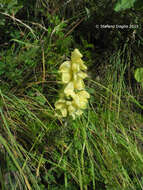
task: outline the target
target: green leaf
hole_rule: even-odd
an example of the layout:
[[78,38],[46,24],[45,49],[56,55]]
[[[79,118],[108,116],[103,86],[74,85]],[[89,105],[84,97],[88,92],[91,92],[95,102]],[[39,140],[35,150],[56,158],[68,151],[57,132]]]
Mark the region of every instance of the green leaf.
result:
[[136,70],[134,76],[138,83],[139,82],[143,82],[143,68],[139,68],[137,69]]
[[86,7],[85,6],[86,15],[87,13],[87,18],[90,18],[91,14],[89,9]]
[[17,0],[12,0],[8,2],[8,7],[6,8],[10,9],[14,7],[16,4],[17,6]]
[[128,9],[132,7],[133,7],[134,4],[136,0],[118,0],[116,4],[115,5],[114,10],[117,12],[123,10]]

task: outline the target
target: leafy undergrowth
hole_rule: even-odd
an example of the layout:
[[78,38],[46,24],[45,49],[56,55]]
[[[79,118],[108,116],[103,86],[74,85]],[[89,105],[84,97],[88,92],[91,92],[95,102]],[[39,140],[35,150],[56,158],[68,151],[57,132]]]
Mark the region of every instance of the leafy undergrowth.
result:
[[82,117],[78,118],[74,121],[70,118],[62,120],[58,120],[54,115],[55,114],[54,107],[50,104],[48,100],[40,91],[33,89],[33,96],[25,95],[20,97],[10,94],[5,94],[0,91],[1,101],[1,106],[0,110],[1,116],[1,131],[0,142],[1,160],[2,166],[0,170],[1,190],[10,189],[36,189],[44,190],[69,189],[73,190],[104,189],[110,190],[111,189],[123,189],[127,190],[131,189],[135,189],[139,190],[143,188],[143,146],[142,127],[143,119],[141,114],[134,112],[132,108],[132,104],[137,104],[142,107],[138,101],[127,91],[123,76],[126,69],[122,68],[120,77],[115,86],[113,77],[106,81],[106,86],[100,82],[89,80],[89,90],[91,97],[89,107]]

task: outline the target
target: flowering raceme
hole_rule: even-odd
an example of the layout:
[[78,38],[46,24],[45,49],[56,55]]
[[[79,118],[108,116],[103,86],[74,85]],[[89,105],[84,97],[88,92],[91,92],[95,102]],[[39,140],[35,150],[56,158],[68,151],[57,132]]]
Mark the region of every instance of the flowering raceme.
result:
[[87,68],[82,59],[82,55],[77,48],[71,54],[71,59],[72,60],[63,62],[59,69],[59,73],[61,73],[62,82],[64,85],[64,89],[59,100],[57,102],[56,100],[55,106],[56,110],[59,110],[60,115],[58,115],[62,117],[66,117],[69,115],[73,117],[74,120],[76,116],[80,115],[83,113],[83,109],[87,109],[86,108],[88,102],[88,98],[90,98],[90,97],[89,93],[85,91],[85,87],[83,79],[87,78],[87,74],[83,72],[88,69]]

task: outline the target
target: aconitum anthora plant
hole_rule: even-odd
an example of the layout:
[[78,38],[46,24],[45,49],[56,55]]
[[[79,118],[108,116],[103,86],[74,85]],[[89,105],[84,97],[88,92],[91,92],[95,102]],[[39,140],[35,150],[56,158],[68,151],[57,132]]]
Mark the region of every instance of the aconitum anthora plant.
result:
[[89,93],[85,90],[85,85],[83,79],[85,79],[87,76],[88,75],[84,72],[88,69],[87,68],[82,59],[83,56],[82,55],[78,49],[74,49],[74,50],[71,54],[71,59],[70,61],[66,61],[62,63],[59,69],[59,73],[61,74],[62,85],[63,83],[64,87],[62,91],[59,96],[59,100],[55,102],[55,108],[57,112],[56,115],[60,117],[67,117],[68,115],[73,117],[71,118],[75,119],[76,117],[77,116],[82,115],[84,109],[86,109],[88,102],[88,98],[90,98],[90,97]]

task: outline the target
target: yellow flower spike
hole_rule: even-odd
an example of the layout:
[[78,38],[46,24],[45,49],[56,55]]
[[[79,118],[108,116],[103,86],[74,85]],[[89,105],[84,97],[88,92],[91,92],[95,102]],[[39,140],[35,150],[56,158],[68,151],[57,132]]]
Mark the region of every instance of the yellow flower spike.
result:
[[[62,81],[65,85],[63,90],[60,94],[60,98],[55,104],[55,108],[60,111],[61,115],[60,117],[67,117],[69,114],[74,119],[77,117],[75,116],[79,116],[83,114],[83,109],[85,109],[87,107],[88,99],[90,96],[85,90],[85,88],[83,78],[84,80],[87,76],[87,74],[82,71],[88,70],[87,69],[86,65],[84,65],[84,61],[80,58],[82,58],[82,55],[78,49],[75,49],[71,54],[71,61],[67,61],[63,62],[59,69],[60,74],[61,72]],[[71,99],[66,100],[69,96]]]

